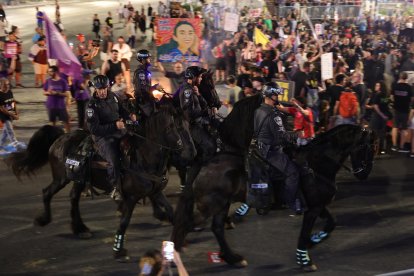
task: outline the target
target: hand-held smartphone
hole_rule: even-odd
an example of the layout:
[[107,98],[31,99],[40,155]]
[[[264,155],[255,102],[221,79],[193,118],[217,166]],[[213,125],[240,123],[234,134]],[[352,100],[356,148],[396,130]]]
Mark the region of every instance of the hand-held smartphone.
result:
[[174,243],[170,241],[163,241],[162,246],[162,252],[164,259],[171,262],[174,258]]

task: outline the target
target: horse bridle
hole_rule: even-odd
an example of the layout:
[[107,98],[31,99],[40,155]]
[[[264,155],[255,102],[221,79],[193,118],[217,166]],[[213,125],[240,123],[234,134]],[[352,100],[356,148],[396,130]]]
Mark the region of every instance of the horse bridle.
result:
[[[130,131],[129,134],[133,136],[138,137],[155,145],[161,148],[162,149],[173,151],[178,151],[182,150],[182,142],[180,143],[178,143],[178,147],[177,148],[173,148],[159,143],[149,139],[145,136],[138,134],[132,131]],[[166,129],[166,133],[168,133],[171,131],[171,127],[167,127]],[[174,119],[172,115],[172,119],[174,123]]]

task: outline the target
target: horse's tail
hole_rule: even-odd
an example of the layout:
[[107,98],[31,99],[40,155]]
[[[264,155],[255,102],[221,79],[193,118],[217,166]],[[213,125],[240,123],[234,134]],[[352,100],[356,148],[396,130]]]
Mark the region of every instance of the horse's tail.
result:
[[194,194],[193,190],[192,183],[187,183],[187,184],[179,199],[174,216],[174,224],[173,231],[170,239],[174,242],[176,250],[179,252],[184,245],[186,234],[193,228],[193,218],[194,198]]
[[55,126],[45,125],[35,132],[31,138],[25,151],[17,152],[12,154],[8,157],[6,162],[10,165],[16,177],[20,179],[21,174],[24,173],[27,175],[32,175],[35,171],[39,169],[43,166],[48,162],[48,157],[49,149],[54,142],[61,136],[65,133],[63,130]]

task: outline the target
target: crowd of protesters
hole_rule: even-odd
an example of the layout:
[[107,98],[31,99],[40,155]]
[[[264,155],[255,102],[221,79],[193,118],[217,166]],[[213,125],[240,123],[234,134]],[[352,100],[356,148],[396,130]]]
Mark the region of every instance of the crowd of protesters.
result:
[[[312,138],[316,133],[325,131],[339,124],[361,124],[377,131],[380,138],[380,153],[385,154],[387,150],[403,152],[411,152],[409,156],[414,158],[414,150],[406,147],[414,138],[413,107],[414,93],[412,88],[414,68],[414,48],[413,17],[405,17],[397,19],[390,17],[372,17],[367,14],[361,14],[358,18],[324,19],[311,22],[321,24],[321,34],[315,35],[310,26],[310,21],[300,18],[298,10],[292,10],[288,17],[279,18],[265,13],[255,19],[248,16],[248,8],[245,7],[240,20],[239,31],[231,34],[214,28],[214,14],[206,14],[203,19],[204,25],[203,39],[201,43],[205,46],[202,66],[216,69],[216,83],[222,83],[225,79],[229,105],[242,98],[259,92],[264,84],[272,79],[293,81],[296,85],[293,94],[294,100],[288,105],[293,105],[294,109],[280,106],[280,109],[294,116],[294,129],[310,129],[304,138]],[[321,80],[321,54],[333,52],[333,79]],[[268,41],[265,45],[255,42],[255,27],[267,36]],[[236,89],[233,83],[236,79]],[[313,112],[306,112],[307,108]]]

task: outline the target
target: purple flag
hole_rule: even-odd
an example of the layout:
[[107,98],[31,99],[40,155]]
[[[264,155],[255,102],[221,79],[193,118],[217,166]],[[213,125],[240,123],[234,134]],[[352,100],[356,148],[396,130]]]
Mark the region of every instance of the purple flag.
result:
[[46,38],[47,54],[49,59],[54,59],[58,60],[58,65],[60,72],[72,77],[75,79],[80,79],[82,67],[79,61],[72,51],[69,46],[64,39],[51,20],[44,13],[45,33]]

